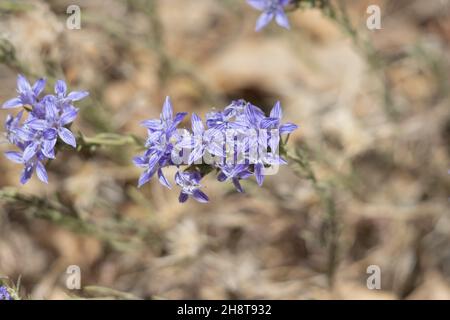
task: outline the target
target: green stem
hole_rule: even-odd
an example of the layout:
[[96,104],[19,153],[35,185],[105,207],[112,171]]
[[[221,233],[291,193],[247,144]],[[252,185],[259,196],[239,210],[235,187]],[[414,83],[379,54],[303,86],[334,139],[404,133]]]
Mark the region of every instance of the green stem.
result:
[[8,203],[13,206],[15,212],[23,211],[26,217],[32,219],[36,218],[46,220],[50,222],[64,227],[76,233],[90,235],[110,245],[115,249],[120,250],[125,250],[147,244],[155,244],[159,241],[157,235],[150,230],[150,226],[133,220],[122,220],[109,222],[109,224],[99,225],[96,223],[82,219],[80,214],[75,208],[70,205],[64,204],[57,199],[51,200],[45,197],[40,197],[32,195],[25,195],[12,188],[4,188],[0,190],[0,203]]
[[80,147],[99,146],[121,146],[129,144],[140,146],[144,144],[139,138],[132,135],[123,135],[112,133],[101,133],[93,137],[87,137],[80,134],[78,140],[78,144]]

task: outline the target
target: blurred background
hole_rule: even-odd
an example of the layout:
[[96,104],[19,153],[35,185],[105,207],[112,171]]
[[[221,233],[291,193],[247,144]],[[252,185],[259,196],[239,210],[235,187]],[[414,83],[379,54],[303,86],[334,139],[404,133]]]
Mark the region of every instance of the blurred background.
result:
[[[31,81],[45,75],[49,93],[56,79],[66,79],[71,90],[90,90],[90,97],[77,105],[82,111],[72,128],[90,137],[106,131],[146,137],[146,130],[138,125],[141,120],[158,117],[166,94],[171,96],[175,112],[196,112],[203,117],[211,108],[222,109],[233,99],[243,98],[268,111],[280,99],[286,120],[301,126],[289,139],[289,148],[299,156],[275,176],[268,176],[262,188],[249,181],[242,183],[247,193],[238,195],[230,184],[221,184],[209,175],[205,182],[210,204],[178,203],[178,190],[168,190],[154,181],[137,190],[139,171],[130,161],[140,151],[133,145],[62,151],[49,167],[49,186],[34,178],[24,187],[19,182],[21,167],[0,156],[0,274],[12,286],[20,279],[20,297],[35,299],[98,298],[233,299],[450,299],[450,174],[450,123],[449,80],[450,0],[401,0],[397,1],[365,0],[324,1],[324,8],[308,8],[315,1],[301,1],[300,9],[289,11],[290,32],[273,23],[259,34],[253,31],[259,13],[241,0],[118,0],[22,1],[0,0],[0,102],[15,97],[16,75],[23,72]],[[67,290],[65,273],[69,265],[79,265],[83,290]],[[372,4],[380,5],[382,29],[371,31],[366,28],[367,7]],[[67,7],[74,4],[81,7],[81,30],[71,30],[66,27]],[[368,290],[366,283],[370,264],[381,267],[381,290]],[[0,110],[0,120],[3,124],[9,110]],[[7,143],[1,143],[0,152],[12,149]],[[188,117],[181,127],[190,125]]]

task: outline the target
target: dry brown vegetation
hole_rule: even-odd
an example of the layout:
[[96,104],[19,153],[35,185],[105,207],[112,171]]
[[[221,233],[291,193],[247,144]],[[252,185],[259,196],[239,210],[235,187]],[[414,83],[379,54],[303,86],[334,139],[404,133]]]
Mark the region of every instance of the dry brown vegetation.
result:
[[[232,188],[208,177],[207,191],[211,199],[210,204],[178,204],[176,190],[166,190],[155,181],[138,190],[135,185],[140,172],[129,161],[138,151],[134,146],[102,147],[77,153],[67,148],[51,165],[48,187],[34,179],[24,187],[18,184],[19,166],[0,156],[0,275],[15,281],[21,276],[21,295],[26,298],[115,297],[218,299],[239,298],[297,299],[450,299],[450,175],[449,39],[450,35],[450,1],[360,1],[344,0],[345,9],[332,1],[338,16],[333,20],[318,9],[300,9],[290,13],[291,32],[272,25],[260,33],[253,32],[257,13],[242,0],[79,1],[22,1],[17,7],[10,1],[0,2],[0,102],[14,96],[15,78],[19,71],[33,78],[44,74],[48,79],[65,78],[73,89],[88,89],[92,96],[81,104],[82,113],[73,127],[89,137],[104,131],[146,136],[138,122],[158,115],[165,95],[171,95],[175,110],[194,112],[203,116],[211,107],[222,108],[232,99],[244,98],[269,111],[276,100],[282,101],[286,119],[301,125],[288,142],[293,154],[300,150],[300,158],[266,179],[263,189],[250,182],[243,183],[247,194],[236,194]],[[65,288],[65,270],[70,263],[81,266],[83,286],[99,286],[120,291],[93,288],[71,292]],[[365,26],[366,7],[374,2],[382,7],[382,30],[370,32]],[[75,3],[82,7],[82,30],[65,29],[66,6]],[[366,289],[366,267],[373,264],[382,267],[382,290]],[[8,112],[0,111],[2,124]],[[2,153],[10,146],[0,144]]]

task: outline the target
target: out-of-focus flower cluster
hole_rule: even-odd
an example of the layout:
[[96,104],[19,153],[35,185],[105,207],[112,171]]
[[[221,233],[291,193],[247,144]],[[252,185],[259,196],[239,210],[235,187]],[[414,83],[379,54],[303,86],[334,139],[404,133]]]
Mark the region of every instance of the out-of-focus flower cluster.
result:
[[24,166],[20,179],[21,184],[25,184],[31,177],[35,170],[38,177],[43,182],[48,183],[48,176],[44,165],[48,159],[54,159],[56,146],[59,141],[76,148],[76,140],[73,133],[68,129],[77,116],[79,110],[73,106],[73,102],[78,101],[89,95],[87,91],[76,91],[68,93],[66,83],[61,80],[55,81],[54,94],[50,94],[40,97],[45,88],[46,80],[41,78],[31,86],[24,76],[18,74],[17,83],[18,96],[5,102],[2,107],[3,109],[22,108],[17,115],[8,115],[5,123],[6,135],[10,143],[18,147],[20,151],[9,151],[4,154],[8,159]]
[[269,24],[274,18],[277,24],[282,27],[288,29],[290,28],[289,21],[284,10],[286,6],[290,4],[292,0],[247,0],[247,3],[256,9],[262,11],[262,13],[258,19],[255,26],[256,31],[259,31]]
[[[217,172],[217,179],[222,182],[231,181],[239,193],[244,191],[239,181],[255,176],[257,183],[262,186],[265,175],[274,174],[279,165],[287,163],[279,154],[282,135],[288,135],[296,129],[297,125],[290,123],[281,124],[282,112],[281,104],[277,102],[267,117],[259,107],[243,100],[234,101],[222,111],[212,111],[207,114],[205,124],[198,115],[194,113],[191,118],[191,131],[176,128],[188,113],[178,113],[174,115],[169,97],[167,97],[164,104],[160,119],[143,120],[142,124],[148,131],[144,154],[134,158],[134,165],[144,169],[138,183],[139,187],[146,183],[157,173],[161,185],[172,188],[163,172],[163,168],[173,166],[178,168],[174,178],[176,183],[181,189],[179,201],[184,203],[190,195],[199,202],[208,202],[208,197],[201,189],[200,181],[206,175],[213,171]],[[179,168],[183,165],[188,166],[184,171]]]
[[12,298],[10,294],[5,286],[0,286],[0,300],[12,300]]

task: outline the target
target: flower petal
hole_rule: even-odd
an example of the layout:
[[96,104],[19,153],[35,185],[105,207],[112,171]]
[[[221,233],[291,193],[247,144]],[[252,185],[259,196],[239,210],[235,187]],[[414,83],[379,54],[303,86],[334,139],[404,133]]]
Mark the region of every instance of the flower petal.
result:
[[47,128],[47,123],[45,120],[39,119],[33,119],[25,123],[25,125],[34,130],[41,131]]
[[209,200],[208,196],[200,190],[199,189],[195,189],[192,195],[194,199],[201,203],[207,203]]
[[5,102],[2,106],[3,109],[10,109],[14,108],[21,107],[23,104],[20,98],[14,98]]
[[202,176],[200,172],[197,171],[194,171],[186,173],[189,175],[189,179],[193,182],[197,184],[199,183],[202,178]]
[[239,179],[235,178],[232,179],[232,180],[235,187],[238,192],[243,193],[244,191],[244,190],[241,185],[239,181]]
[[34,135],[34,133],[29,129],[25,128],[21,127],[23,128],[17,128],[17,130],[15,132],[17,136],[20,140],[26,141],[30,141],[33,139]]
[[56,137],[52,140],[45,140],[43,143],[43,147],[41,150],[43,155],[48,158],[50,159],[54,159],[55,157],[54,147],[55,147],[57,141]]
[[181,186],[183,183],[182,175],[183,173],[179,171],[177,171],[175,175],[175,180],[176,184]]
[[192,129],[192,130],[194,133],[194,135],[201,135],[204,131],[204,126],[200,117],[195,113],[193,113],[191,117]]
[[40,95],[40,94],[44,89],[46,84],[46,80],[43,78],[39,78],[34,84],[32,88],[33,91],[36,96]]
[[182,203],[186,202],[188,198],[188,194],[187,194],[183,192],[181,192],[179,196],[179,202]]
[[279,132],[276,130],[274,130],[269,133],[271,133],[269,139],[269,145],[271,149],[271,153],[275,153],[278,149],[280,140]]
[[25,149],[22,157],[24,162],[27,162],[34,157],[37,152],[38,146],[39,145],[35,142],[34,142],[30,144],[25,148]]
[[263,119],[262,119],[260,123],[260,127],[263,129],[272,128],[277,127],[279,123],[279,119],[277,118],[271,117],[267,117]]
[[258,19],[256,23],[255,31],[259,31],[267,25],[273,18],[274,14],[271,12],[263,12]]
[[76,140],[74,136],[71,131],[66,128],[62,127],[58,130],[59,137],[66,143],[70,145],[75,148],[76,148]]
[[276,23],[280,26],[287,29],[290,29],[290,26],[289,21],[285,12],[281,9],[277,11],[275,15]]
[[[191,164],[196,163],[197,165],[198,160],[202,157],[204,153],[204,149],[202,145],[198,145],[197,147],[192,150],[189,156],[188,164]],[[200,162],[199,165],[201,162],[200,160]]]
[[83,99],[89,95],[89,92],[85,91],[72,91],[74,92],[70,92],[67,96],[67,100],[74,101],[78,101]]
[[238,175],[239,178],[242,179],[248,179],[251,175],[252,177],[252,173],[248,170],[247,170],[240,172]]
[[172,126],[177,126],[184,118],[187,114],[187,112],[181,112],[176,114],[174,119],[173,122]]
[[163,173],[161,167],[158,171],[158,177],[161,184],[166,187],[170,189],[171,189],[170,183],[168,181],[165,177]]
[[145,170],[141,175],[138,182],[138,186],[139,188],[143,185],[149,181],[152,176],[152,174],[149,170]]
[[217,180],[221,182],[225,181],[226,179],[227,181],[227,175],[225,173],[221,172],[217,177]]
[[17,78],[17,87],[19,92],[22,93],[26,93],[31,91],[32,89],[28,81],[23,75],[19,74]]
[[60,119],[60,123],[63,127],[64,126],[72,122],[76,119],[78,113],[78,109],[74,108],[75,109],[71,109],[63,113]]
[[158,153],[153,153],[152,155],[151,153],[148,163],[148,169],[152,171],[153,171],[152,175],[153,175],[155,166],[159,163],[158,162],[161,158],[162,154]]
[[164,103],[162,111],[162,118],[165,122],[166,121],[172,120],[173,116],[172,106],[171,103],[170,98],[171,97],[167,96]]
[[185,135],[176,143],[176,147],[179,148],[193,148],[196,144],[196,142],[193,137],[189,135]]
[[247,120],[249,124],[255,127],[258,127],[260,122],[264,117],[264,112],[259,108],[251,104],[248,104],[245,109],[245,113]]
[[272,118],[281,119],[282,117],[282,110],[280,101],[277,101],[272,109],[270,113],[270,117]]
[[155,130],[159,130],[163,128],[161,120],[157,119],[151,119],[149,120],[145,120],[141,122],[141,125],[149,129]]
[[255,173],[256,180],[259,186],[262,186],[264,178],[262,171],[263,169],[263,165],[260,163],[258,163],[254,165]]
[[140,167],[145,167],[147,164],[147,158],[145,158],[147,157],[137,156],[133,158],[133,162],[135,166]]
[[42,104],[36,104],[34,108],[33,107],[33,112],[37,115],[35,116],[44,117],[51,122],[56,121],[59,116],[59,111],[55,100],[51,99],[50,99],[46,97],[42,100]]
[[31,165],[27,165],[23,170],[20,179],[21,184],[25,184],[31,177],[33,173],[34,169],[35,168]]
[[298,126],[292,123],[288,123],[281,125],[279,129],[281,135],[282,134],[288,134],[292,132],[298,128]]
[[43,182],[48,184],[48,175],[44,165],[40,162],[38,160],[36,167],[36,173],[38,178]]
[[22,164],[23,163],[22,154],[18,152],[10,151],[8,151],[3,154],[10,160],[16,163]]
[[267,5],[267,0],[247,0],[247,3],[254,8],[261,11],[265,9]]
[[158,142],[159,140],[162,136],[164,132],[162,131],[156,131],[149,133],[149,134],[146,141],[146,145],[147,147],[152,145]]
[[67,86],[65,82],[66,81],[61,80],[57,80],[55,84],[54,90],[57,95],[60,96],[64,97],[66,94],[67,90]]
[[53,128],[49,128],[44,131],[43,136],[45,140],[53,140],[57,138],[57,130]]
[[209,143],[206,148],[207,148],[208,152],[216,156],[223,157],[225,157],[224,144],[223,140],[222,142],[212,141],[214,142]]

